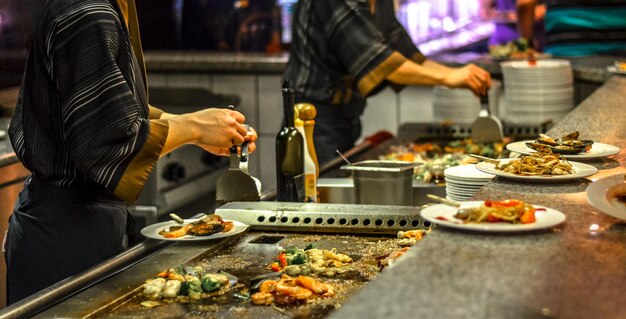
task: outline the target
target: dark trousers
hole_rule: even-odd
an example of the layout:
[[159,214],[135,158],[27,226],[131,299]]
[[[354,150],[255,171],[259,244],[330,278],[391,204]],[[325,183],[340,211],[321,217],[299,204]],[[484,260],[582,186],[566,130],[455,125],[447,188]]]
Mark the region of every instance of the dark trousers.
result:
[[7,264],[7,283],[8,303],[12,304],[70,276],[77,274],[124,250],[124,236],[127,232],[127,222],[130,215],[126,204],[112,195],[98,184],[83,184],[64,188],[52,186],[32,177],[26,181],[25,186],[18,199],[11,217],[5,245],[5,256]]
[[336,112],[332,112],[332,108],[337,108],[337,106],[324,106],[316,105],[318,112],[315,119],[314,134],[314,142],[319,164],[322,165],[338,157],[337,150],[343,153],[354,147],[356,140],[361,136],[361,123],[359,117],[342,117],[337,115]]

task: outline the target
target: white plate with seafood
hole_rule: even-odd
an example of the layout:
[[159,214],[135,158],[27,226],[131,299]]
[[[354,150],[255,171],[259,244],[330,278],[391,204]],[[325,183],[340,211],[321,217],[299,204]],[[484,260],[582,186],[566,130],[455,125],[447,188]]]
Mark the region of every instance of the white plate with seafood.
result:
[[460,203],[462,207],[458,208],[442,204],[438,204],[422,209],[421,216],[432,223],[443,226],[453,228],[473,231],[490,232],[521,232],[548,228],[556,226],[567,220],[565,216],[562,212],[546,207],[536,205],[532,205],[535,209],[535,222],[524,224],[515,224],[504,222],[495,222],[467,223],[462,220],[455,217],[459,209],[474,208],[481,205],[484,201],[468,201]]
[[[495,168],[495,163],[483,161],[475,165],[477,169],[486,173],[502,177],[521,180],[532,181],[539,181],[543,182],[556,181],[571,180],[586,177],[595,174],[598,170],[593,166],[582,163],[569,161],[568,163],[572,165],[572,173],[564,175],[519,175],[503,171]],[[503,159],[497,160],[503,164],[519,159],[511,158]]]
[[601,178],[593,182],[587,187],[586,192],[587,201],[595,208],[611,216],[621,219],[626,220],[626,201],[620,201],[617,195],[620,193],[623,199],[626,194],[626,183],[625,174],[618,174]]
[[[609,156],[614,155],[620,152],[620,148],[616,146],[611,145],[597,142],[594,142],[591,147],[588,151],[575,154],[562,154],[565,158],[572,159],[589,159]],[[537,152],[525,144],[534,142],[534,140],[528,140],[526,141],[520,141],[507,144],[506,148],[510,151],[516,152],[522,154],[531,154]]]
[[[195,241],[208,240],[233,236],[243,232],[248,228],[248,225],[235,220],[224,220],[224,222],[233,222],[233,228],[226,232],[218,232],[208,235],[197,236],[189,234],[174,238],[166,238],[160,233],[167,230],[174,226],[183,226],[174,221],[161,222],[144,227],[141,231],[142,235],[154,239],[170,241]],[[184,225],[191,224],[200,220],[201,219],[184,219]]]

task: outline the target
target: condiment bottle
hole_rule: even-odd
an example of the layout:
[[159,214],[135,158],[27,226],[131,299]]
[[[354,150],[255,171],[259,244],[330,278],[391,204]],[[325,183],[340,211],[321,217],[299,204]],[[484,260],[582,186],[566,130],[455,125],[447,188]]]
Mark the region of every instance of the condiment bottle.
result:
[[317,202],[317,180],[319,176],[319,168],[313,140],[313,133],[314,119],[316,115],[316,109],[312,104],[306,103],[300,103],[295,105],[294,112],[294,123],[296,128],[305,138],[304,162],[305,182],[305,202]]

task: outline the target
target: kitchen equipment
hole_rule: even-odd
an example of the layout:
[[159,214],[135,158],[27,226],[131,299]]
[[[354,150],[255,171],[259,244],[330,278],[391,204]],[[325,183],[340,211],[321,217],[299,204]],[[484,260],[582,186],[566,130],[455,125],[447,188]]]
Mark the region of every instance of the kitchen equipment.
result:
[[217,180],[216,197],[216,201],[219,203],[224,203],[234,201],[259,201],[260,199],[259,193],[256,182],[251,176],[240,169],[242,158],[247,162],[247,141],[243,143],[241,149],[242,151],[241,158],[238,154],[238,150],[237,146],[232,146],[230,149],[230,168]]
[[[402,239],[396,238],[399,230],[428,230],[431,224],[420,217],[420,207],[411,207],[364,205],[339,205],[314,203],[264,202],[231,202],[217,208],[216,213],[226,219],[233,219],[249,225],[247,232],[217,240],[210,240],[199,243],[176,243],[151,257],[132,266],[123,272],[74,295],[68,300],[47,310],[40,318],[62,317],[69,318],[104,318],[141,317],[160,318],[183,317],[191,313],[197,317],[240,318],[243,310],[249,318],[322,318],[343,303],[360,288],[378,276],[380,272],[378,260],[401,250]],[[244,299],[257,279],[268,273],[268,267],[276,258],[281,250],[290,247],[303,248],[310,245],[320,249],[331,250],[349,255],[354,261],[353,270],[330,278],[321,276],[321,280],[334,285],[336,295],[329,298],[322,298],[292,306],[280,307],[280,313],[272,306],[254,306]],[[161,299],[160,307],[150,308],[139,306],[147,298],[142,295],[144,281],[167,269],[181,267],[188,269],[199,265],[209,272],[224,271],[238,278],[240,285],[218,296],[207,297],[189,302]],[[162,243],[166,241],[150,240],[147,244]]]
[[354,182],[355,203],[362,204],[397,205],[411,206],[413,202],[413,197],[412,182],[414,167],[421,165],[421,163],[394,161],[369,160],[343,166],[342,165],[341,169],[352,171]]
[[501,121],[497,117],[490,115],[489,108],[489,97],[488,93],[480,97],[481,103],[481,110],[477,119],[473,123],[471,127],[471,138],[474,143],[478,143],[499,142],[503,141],[503,129]]
[[250,226],[252,230],[296,231],[305,232],[354,233],[378,233],[395,234],[398,230],[425,229],[429,228],[431,223],[424,223],[420,216],[420,208],[411,206],[395,206],[343,204],[309,203],[281,202],[231,202],[217,208],[215,213],[226,219],[237,220]]

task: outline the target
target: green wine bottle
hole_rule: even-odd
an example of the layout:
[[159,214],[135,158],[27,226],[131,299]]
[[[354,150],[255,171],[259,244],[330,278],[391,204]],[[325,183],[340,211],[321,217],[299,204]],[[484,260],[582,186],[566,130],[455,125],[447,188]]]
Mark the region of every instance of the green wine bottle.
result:
[[295,92],[286,81],[282,88],[284,115],[283,122],[283,126],[277,135],[276,142],[277,200],[284,202],[303,202],[305,198],[304,153],[304,139],[300,132],[294,127],[294,114]]

